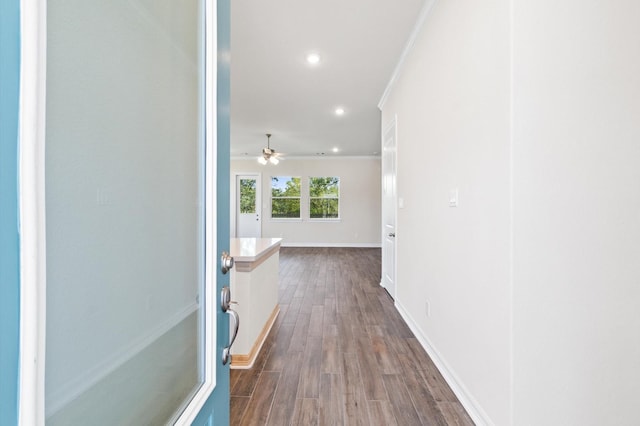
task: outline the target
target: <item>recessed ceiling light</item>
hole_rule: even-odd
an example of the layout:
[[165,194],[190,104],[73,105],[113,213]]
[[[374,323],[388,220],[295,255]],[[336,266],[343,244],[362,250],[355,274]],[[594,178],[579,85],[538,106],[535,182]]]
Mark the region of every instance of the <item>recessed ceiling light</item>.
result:
[[331,150],[335,153],[339,152],[339,148],[335,147]]
[[345,111],[342,107],[339,107],[335,109],[335,114],[339,116],[340,116],[344,115]]
[[306,56],[306,60],[308,64],[314,65],[318,64],[320,60],[320,56],[316,53],[311,53]]

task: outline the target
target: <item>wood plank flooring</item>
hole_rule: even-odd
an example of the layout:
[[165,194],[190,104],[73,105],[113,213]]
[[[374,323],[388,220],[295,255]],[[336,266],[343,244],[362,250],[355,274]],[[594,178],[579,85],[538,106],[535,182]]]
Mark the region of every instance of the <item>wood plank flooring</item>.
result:
[[279,300],[281,311],[252,369],[231,371],[231,425],[382,425],[473,425],[472,421],[417,340],[393,306],[393,301],[380,285],[381,249],[327,248],[281,248]]

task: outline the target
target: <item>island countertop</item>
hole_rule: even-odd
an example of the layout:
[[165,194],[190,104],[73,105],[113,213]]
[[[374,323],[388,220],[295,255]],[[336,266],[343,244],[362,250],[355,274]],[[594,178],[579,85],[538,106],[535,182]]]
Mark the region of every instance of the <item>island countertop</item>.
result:
[[231,238],[230,243],[230,254],[234,259],[238,271],[249,271],[253,269],[261,263],[273,253],[279,250],[282,238]]

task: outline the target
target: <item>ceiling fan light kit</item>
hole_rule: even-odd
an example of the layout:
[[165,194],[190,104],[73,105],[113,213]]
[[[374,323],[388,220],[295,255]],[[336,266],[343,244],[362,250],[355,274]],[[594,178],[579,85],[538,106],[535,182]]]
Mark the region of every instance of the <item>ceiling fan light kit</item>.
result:
[[278,155],[275,150],[270,148],[270,140],[271,134],[266,134],[267,138],[267,147],[262,149],[262,156],[258,157],[258,162],[263,165],[270,163],[276,166],[279,162]]

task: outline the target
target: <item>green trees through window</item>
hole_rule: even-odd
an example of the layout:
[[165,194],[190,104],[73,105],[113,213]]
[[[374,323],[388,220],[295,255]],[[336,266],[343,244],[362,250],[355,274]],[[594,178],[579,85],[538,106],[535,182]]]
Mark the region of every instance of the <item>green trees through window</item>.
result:
[[300,177],[276,176],[271,178],[271,199],[272,203],[271,214],[272,218],[300,218]]
[[256,179],[240,179],[240,212],[244,214],[256,213]]
[[[340,178],[336,177],[309,177],[309,219],[315,219],[319,220],[328,219],[339,219]],[[271,179],[271,217],[275,219],[301,219],[301,178],[288,176],[273,176]],[[249,195],[250,190],[246,189]]]
[[310,177],[309,184],[309,206],[311,219],[335,219],[339,218],[339,177]]

